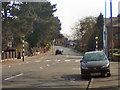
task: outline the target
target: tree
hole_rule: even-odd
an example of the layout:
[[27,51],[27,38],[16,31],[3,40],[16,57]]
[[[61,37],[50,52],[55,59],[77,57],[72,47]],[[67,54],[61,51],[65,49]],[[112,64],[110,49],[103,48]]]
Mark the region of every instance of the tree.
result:
[[98,36],[98,45],[99,49],[103,49],[103,26],[104,22],[102,13],[100,13],[100,15],[98,17],[97,22],[97,26],[96,24],[97,28],[96,31],[97,29],[97,35],[95,36]]
[[103,22],[104,24],[103,20],[103,16],[100,12],[100,14],[97,18],[97,22],[94,26],[93,32],[88,42],[88,50],[95,50],[96,46],[96,42],[95,38],[97,35],[98,39],[98,48],[99,50],[103,49]]
[[14,37],[13,33],[14,29],[14,26],[11,24],[15,24],[14,23],[17,18],[16,13],[19,12],[19,9],[22,4],[22,2],[16,2],[10,1],[12,2],[2,2],[2,9],[1,14],[2,12],[2,48],[3,50],[6,49],[7,45],[8,42],[11,41],[13,42],[15,38]]
[[[57,37],[60,33],[61,26],[60,21],[58,18],[53,16],[53,14],[56,10],[56,5],[51,5],[50,3],[46,2],[42,3],[32,3],[31,2],[32,6],[36,6],[34,8],[34,14],[38,15],[37,16],[37,18],[33,23],[33,33],[30,34],[26,36],[28,43],[29,41],[30,47],[32,47],[40,45],[42,45],[43,47],[43,43],[47,44],[44,42],[49,42],[54,39],[57,38]],[[42,44],[40,44],[41,42]]]
[[[35,47],[43,44],[43,43],[45,44],[56,38],[58,38],[59,34],[60,34],[61,26],[60,20],[56,17],[54,17],[53,13],[57,10],[56,8],[56,4],[52,5],[51,4],[50,2],[31,2],[25,3],[24,1],[19,10],[13,9],[10,11],[18,18],[7,18],[3,20],[3,44],[4,48],[6,48],[8,40],[12,38],[13,43],[14,47],[15,48],[22,44],[22,36],[25,36],[26,41],[28,42],[30,47]],[[3,7],[9,4],[7,3],[3,3]]]
[[88,50],[89,43],[88,43],[90,38],[91,38],[92,35],[94,31],[94,27],[96,23],[96,18],[94,17],[88,17],[81,19],[76,26],[78,27],[75,27],[76,35],[77,39],[78,37],[78,42],[77,49],[82,49],[80,50],[84,51]]

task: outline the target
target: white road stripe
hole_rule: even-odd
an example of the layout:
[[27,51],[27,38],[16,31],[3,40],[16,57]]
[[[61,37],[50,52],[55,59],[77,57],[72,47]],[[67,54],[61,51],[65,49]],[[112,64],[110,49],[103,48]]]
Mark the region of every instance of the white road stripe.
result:
[[62,61],[60,60],[54,60],[57,62]]
[[51,65],[47,64],[48,67]]
[[80,68],[73,68],[73,70],[80,70]]
[[58,62],[60,61],[62,60],[58,60]]
[[75,62],[80,62],[80,60],[75,60]]
[[40,69],[43,69],[41,66]]
[[46,62],[52,61],[50,60],[46,60]]
[[4,79],[5,80],[14,79],[12,78],[18,77],[24,74],[22,73],[17,75]]
[[71,60],[65,60],[65,62],[69,62]]

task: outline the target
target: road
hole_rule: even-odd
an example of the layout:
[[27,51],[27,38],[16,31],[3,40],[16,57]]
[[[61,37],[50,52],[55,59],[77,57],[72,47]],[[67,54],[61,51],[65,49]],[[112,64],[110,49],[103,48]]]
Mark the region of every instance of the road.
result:
[[93,88],[112,88],[117,89],[119,85],[118,86],[118,81],[120,81],[120,74],[118,73],[118,69],[120,69],[119,65],[119,62],[110,62],[111,66],[110,68],[111,70],[111,76],[109,77],[93,77],[89,79],[83,79],[81,78],[80,65],[80,60],[82,60],[83,54],[81,53],[79,53],[69,48],[59,46],[55,46],[54,49],[55,50],[58,48],[62,48],[64,51],[63,55],[55,55],[55,52],[49,54],[41,57],[38,57],[29,61],[14,63],[7,65],[7,64],[2,66],[2,87],[5,88],[86,88],[84,89]]

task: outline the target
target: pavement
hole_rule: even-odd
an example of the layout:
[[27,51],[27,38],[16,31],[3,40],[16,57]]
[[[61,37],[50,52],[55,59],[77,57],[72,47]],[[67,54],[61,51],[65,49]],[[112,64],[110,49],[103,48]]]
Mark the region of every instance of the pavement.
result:
[[39,58],[50,54],[53,54],[52,50],[50,50],[45,53],[41,53],[37,55],[33,56],[28,56],[30,57],[26,56],[24,58],[24,62],[22,58],[20,59],[14,58],[2,60],[1,60],[0,64],[1,62],[3,66],[4,65],[11,63],[16,63],[25,62]]

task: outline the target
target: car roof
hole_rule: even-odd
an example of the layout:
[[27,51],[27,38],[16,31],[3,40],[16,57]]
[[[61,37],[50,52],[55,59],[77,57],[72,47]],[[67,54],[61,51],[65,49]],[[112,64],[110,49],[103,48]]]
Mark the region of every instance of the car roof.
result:
[[105,53],[102,51],[87,51],[89,52],[85,52],[85,54],[96,53]]

